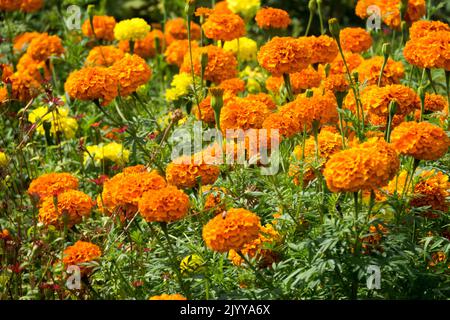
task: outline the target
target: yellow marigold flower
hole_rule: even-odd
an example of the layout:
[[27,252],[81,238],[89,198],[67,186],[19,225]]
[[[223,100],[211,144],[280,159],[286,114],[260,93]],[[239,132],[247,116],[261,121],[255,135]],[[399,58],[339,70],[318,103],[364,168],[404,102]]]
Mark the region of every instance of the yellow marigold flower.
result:
[[151,28],[144,19],[140,18],[132,18],[134,19],[129,19],[121,21],[116,24],[114,28],[114,36],[116,40],[121,41],[127,40],[134,41],[141,40],[145,38],[150,31]]
[[[235,78],[237,75],[237,61],[233,54],[218,47],[212,45],[206,46],[208,47],[194,48],[192,54],[194,71],[195,75],[200,76],[201,74],[201,55],[205,52],[208,56],[208,62],[205,71],[204,78],[216,84],[228,79]],[[182,72],[191,73],[191,64],[190,56],[186,55],[180,70]]]
[[192,77],[190,74],[186,73],[182,73],[175,75],[171,83],[171,88],[166,91],[166,99],[169,101],[175,101],[182,97],[186,95],[190,92],[191,85],[193,84]]
[[[183,18],[176,18],[167,21],[165,26],[165,30],[164,34],[166,39],[166,43],[170,45],[174,40],[188,40],[187,23]],[[191,21],[191,40],[199,40],[201,36],[201,29],[199,25]]]
[[15,51],[17,52],[21,52],[27,49],[28,45],[30,44],[33,39],[42,34],[38,32],[25,32],[15,37],[13,41],[13,46]]
[[232,208],[222,215],[217,215],[204,226],[202,234],[207,247],[218,252],[226,252],[230,250],[240,251],[248,243],[258,238],[260,230],[260,218],[254,213],[244,209],[238,209]]
[[261,5],[261,4],[260,0],[248,0],[244,1],[236,0],[226,0],[227,5],[229,9],[230,10],[234,13],[239,14],[245,17],[246,18],[252,18],[256,14],[259,9]]
[[85,101],[102,101],[102,105],[107,105],[118,95],[118,89],[117,78],[112,73],[109,68],[99,67],[85,67],[85,68],[72,72],[67,79],[65,83],[65,90],[71,98],[73,98]]
[[245,37],[241,37],[241,38],[230,41],[226,41],[224,44],[224,50],[232,52],[236,56],[238,56],[240,61],[245,62],[251,61],[255,61],[257,56],[257,42],[249,38]]
[[116,21],[114,17],[110,16],[94,16],[93,21],[94,33],[89,19],[85,20],[82,26],[82,31],[85,36],[92,38],[96,38],[101,40],[112,41],[114,40],[114,29],[116,25]]
[[283,10],[269,7],[266,7],[259,10],[256,15],[255,19],[258,26],[262,29],[287,29],[291,21],[288,12]]
[[27,52],[32,59],[39,61],[46,61],[49,57],[62,55],[65,51],[60,38],[55,35],[51,36],[46,33],[43,33],[33,39],[30,43],[28,47]]
[[365,110],[381,117],[387,117],[389,114],[389,106],[391,101],[395,101],[397,106],[396,111],[396,115],[406,115],[410,113],[415,109],[420,107],[420,99],[413,89],[410,88],[403,85],[388,85],[385,87],[379,87],[374,85],[366,88],[361,94],[361,101]]
[[202,257],[196,254],[191,254],[193,255],[189,255],[182,259],[182,260],[180,264],[180,269],[182,274],[191,274],[199,272],[205,264],[206,263]]
[[446,31],[442,31],[438,32],[433,32],[426,36],[408,41],[405,46],[403,52],[405,59],[411,64],[423,68],[442,68],[448,71],[450,70],[450,32]]
[[239,15],[233,14],[216,14],[214,13],[209,16],[207,20],[202,27],[207,38],[215,40],[228,41],[234,40],[244,36],[246,32],[245,28],[245,24],[243,20]]
[[[134,54],[136,54],[143,58],[152,58],[156,56],[156,54],[162,52],[163,47],[164,43],[164,35],[162,31],[157,29],[151,31],[142,39],[135,42],[134,47]],[[126,52],[130,52],[129,41],[125,40],[119,43],[119,47],[122,51]],[[159,50],[157,53],[156,42],[158,38],[159,44]]]
[[265,119],[270,113],[270,111],[264,103],[256,100],[252,101],[248,99],[237,98],[230,101],[222,108],[220,118],[220,126],[222,131],[224,132],[228,129],[241,129],[245,130],[250,129],[260,129]]
[[372,44],[372,38],[370,34],[366,30],[362,28],[352,28],[348,27],[350,28],[345,28],[340,31],[340,42],[342,47],[344,51],[349,51],[355,53],[360,53],[365,52],[371,48]]
[[[167,63],[174,65],[181,66],[184,60],[184,58],[189,51],[189,41],[187,40],[174,40],[167,48],[164,54],[164,55],[166,59]],[[193,49],[198,48],[198,46],[197,42],[193,41],[191,41],[191,46]]]
[[138,202],[139,211],[143,218],[148,222],[171,222],[179,220],[186,216],[188,212],[190,204],[189,203],[189,197],[184,192],[179,190],[174,186],[168,186],[168,187],[144,193]]
[[108,67],[112,65],[116,62],[123,58],[125,54],[122,50],[117,48],[113,46],[99,46],[92,48],[86,59],[85,64],[87,67],[100,66]]
[[[289,175],[293,177],[294,183],[298,185],[300,177],[302,177],[305,184],[315,178],[313,167],[316,161],[316,147],[315,138],[312,136],[306,140],[304,145],[298,145],[294,148],[292,160],[289,170]],[[333,155],[342,150],[343,147],[341,134],[331,132],[323,129],[318,136],[318,144],[317,148],[318,152],[318,161],[317,166],[320,166],[320,170],[323,170],[323,166],[331,157]]]
[[167,166],[166,171],[166,178],[168,183],[179,188],[192,188],[196,186],[200,183],[203,185],[213,184],[217,179],[220,173],[220,169],[217,166],[204,163],[203,158],[196,160],[200,157],[192,156],[184,156],[176,159]]
[[112,142],[105,145],[101,145],[89,146],[86,147],[87,151],[84,156],[85,165],[90,159],[98,163],[102,161],[108,160],[115,163],[119,165],[123,165],[129,161],[130,151],[124,148],[123,145],[115,142]]
[[[250,258],[258,258],[260,267],[264,268],[272,265],[275,261],[277,257],[271,249],[265,248],[271,245],[271,246],[275,245],[281,241],[281,237],[277,230],[274,229],[273,225],[269,224],[264,225],[266,226],[261,226],[259,236],[251,242],[245,244],[241,251],[242,254]],[[242,258],[235,250],[231,249],[228,254],[228,258],[231,260],[234,265],[239,266],[245,262]]]
[[317,37],[313,36],[309,37],[303,37],[298,39],[304,39],[310,46],[311,53],[311,57],[310,64],[323,63],[330,63],[338,56],[339,52],[338,46],[335,40],[329,36],[324,35]]
[[73,265],[79,266],[82,274],[86,274],[91,269],[83,265],[85,264],[97,260],[101,257],[102,253],[100,248],[96,245],[92,243],[83,241],[77,241],[74,245],[66,248],[63,253],[63,262],[66,267]]
[[417,39],[428,36],[431,33],[437,32],[439,33],[443,31],[446,32],[450,32],[450,27],[447,23],[439,21],[433,21],[421,20],[413,23],[409,30],[410,38],[412,40]]
[[[374,85],[378,84],[379,79],[382,66],[384,59],[382,56],[376,56],[364,61],[355,69],[359,74],[359,81],[362,83],[366,83],[369,85]],[[402,63],[392,60],[390,57],[383,72],[381,84],[383,86],[391,84],[399,84],[401,79],[404,77],[404,68]]]
[[61,228],[65,226],[65,225],[70,228],[74,225],[80,223],[84,217],[88,217],[95,203],[89,196],[78,190],[67,190],[56,196],[49,196],[44,199],[40,208],[38,217],[39,221],[48,226],[51,225]]
[[67,139],[71,139],[75,137],[75,134],[78,128],[78,124],[75,118],[69,117],[69,111],[67,108],[59,107],[51,110],[54,110],[49,113],[49,107],[43,106],[35,109],[31,111],[28,117],[28,121],[32,123],[36,124],[36,130],[39,134],[43,135],[45,134],[44,123],[45,122],[51,123],[50,132],[53,136],[57,136],[58,133],[62,133]]
[[[308,66],[307,68],[295,73],[290,74],[290,78],[292,89],[294,94],[298,94],[303,92],[308,89],[319,87],[322,81],[322,77],[312,66]],[[270,76],[266,81],[266,88],[270,91],[275,93],[279,92],[281,88],[285,85],[282,77],[278,77]]]
[[122,219],[131,218],[136,214],[138,207],[138,202],[144,193],[148,191],[160,189],[166,187],[166,183],[163,177],[155,172],[148,172],[143,165],[123,169],[123,172],[116,175],[104,183],[104,185],[101,200],[105,213],[110,215],[114,213],[119,213]]
[[428,122],[403,122],[391,132],[391,141],[392,145],[399,153],[411,156],[419,160],[436,160],[442,157],[447,152],[450,145],[450,140],[444,130]]
[[396,151],[387,143],[381,139],[376,138],[372,138],[366,142],[355,146],[349,149],[341,151],[333,155],[327,162],[323,173],[327,183],[328,188],[333,192],[356,192],[362,190],[372,190],[386,185],[395,175],[400,165]]
[[183,295],[179,294],[164,294],[157,296],[153,296],[148,299],[150,300],[188,300]]
[[45,61],[39,61],[35,60],[26,52],[19,60],[16,68],[19,73],[27,73],[31,76],[37,81],[41,83],[45,80],[47,81],[51,79],[51,73]]
[[51,173],[47,174],[44,174],[33,180],[32,181],[28,189],[28,194],[39,197],[41,199],[45,198],[49,196],[55,196],[65,191],[78,188],[78,179],[70,174],[68,173]]
[[119,84],[119,94],[123,97],[125,97],[136,91],[140,86],[148,82],[152,74],[152,71],[144,59],[143,59],[137,55],[126,54],[125,57],[113,64],[110,70],[114,78],[118,80]]
[[412,207],[420,207],[431,206],[430,210],[424,214],[428,217],[433,218],[437,218],[440,216],[431,210],[440,211],[447,213],[449,209],[449,203],[448,199],[450,195],[450,188],[449,177],[441,172],[435,172],[435,170],[421,172],[419,180],[415,185],[413,198],[410,203]]
[[260,48],[258,55],[258,61],[262,67],[276,76],[298,72],[306,68],[311,62],[311,49],[309,42],[302,39],[297,39],[289,37],[273,37],[270,41]]
[[0,167],[6,167],[9,161],[7,155],[3,152],[0,151]]

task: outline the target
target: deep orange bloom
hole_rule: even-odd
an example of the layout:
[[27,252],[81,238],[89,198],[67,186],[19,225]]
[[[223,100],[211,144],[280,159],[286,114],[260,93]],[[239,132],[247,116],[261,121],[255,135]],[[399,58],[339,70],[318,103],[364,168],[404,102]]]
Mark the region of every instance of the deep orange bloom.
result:
[[3,11],[15,11],[19,10],[21,5],[21,1],[19,0],[1,0],[0,3],[0,10]]
[[427,93],[426,92],[424,108],[425,106],[425,111],[433,112],[446,111],[448,108],[448,104],[447,100],[444,96],[436,94],[431,94]]
[[440,33],[441,32],[450,32],[450,27],[447,23],[439,21],[433,21],[421,20],[413,23],[409,30],[410,38],[412,40],[417,39],[428,36],[432,33],[436,32]]
[[[176,18],[167,21],[165,26],[165,30],[164,34],[166,39],[166,43],[169,45],[175,40],[188,40],[187,23],[183,18]],[[199,25],[191,21],[191,40],[200,40],[201,30]]]
[[49,196],[55,196],[65,191],[78,188],[78,179],[72,175],[68,173],[50,173],[48,174],[44,174],[33,180],[32,181],[28,189],[28,193],[33,196],[36,196],[41,199],[45,198]]
[[216,3],[214,7],[214,12],[218,13],[222,13],[226,14],[229,13],[233,13],[228,7],[228,5],[226,1],[220,1]]
[[429,69],[434,68],[442,68],[448,71],[450,70],[450,32],[446,31],[441,31],[439,32],[433,32],[426,36],[408,41],[405,46],[403,52],[405,59],[411,64],[421,68],[425,68]]
[[214,165],[206,164],[203,158],[198,159],[194,156],[184,156],[174,160],[166,167],[166,178],[168,183],[179,188],[192,188],[196,186],[200,183],[203,185],[213,184],[217,179],[220,173],[219,167]]
[[290,37],[275,37],[259,49],[261,50],[258,53],[258,61],[262,67],[276,76],[298,72],[306,68],[311,63],[311,52],[309,43],[303,39],[297,39]]
[[330,63],[338,56],[339,52],[338,46],[335,40],[331,36],[323,35],[318,37],[313,36],[309,37],[303,37],[299,39],[304,39],[310,46],[312,54],[310,64],[322,63]]
[[39,81],[35,79],[33,75],[27,70],[20,72],[16,72],[7,78],[9,82],[10,80],[11,86],[11,92],[12,90],[11,98],[17,100],[24,103],[28,103],[32,99],[38,96],[43,90]]
[[153,296],[148,299],[150,300],[187,300],[187,298],[180,294],[164,294],[157,296]]
[[70,246],[65,249],[63,255],[63,262],[66,267],[73,265],[78,265],[80,268],[82,274],[86,274],[90,270],[81,264],[83,264],[91,262],[97,260],[101,257],[102,253],[100,248],[96,245],[92,243],[83,241],[78,241],[72,246]]
[[298,125],[293,122],[291,118],[287,116],[283,113],[272,113],[265,119],[262,125],[262,128],[267,129],[274,129],[279,130],[280,135],[288,138],[294,136],[298,131]]
[[340,42],[342,47],[344,51],[348,51],[356,53],[366,52],[372,45],[372,39],[369,33],[365,29],[361,28],[345,28],[340,31]]
[[206,185],[201,188],[202,195],[205,197],[204,211],[213,213],[215,214],[219,214],[226,210],[226,208],[223,200],[225,195],[227,192],[225,188],[214,187],[210,185]]
[[65,90],[71,98],[87,101],[102,101],[102,105],[107,105],[118,95],[118,89],[117,78],[112,74],[109,68],[99,67],[88,67],[72,72],[67,79],[65,83]]
[[251,101],[256,101],[261,102],[266,105],[266,106],[269,110],[273,110],[277,109],[277,106],[273,100],[271,96],[265,93],[260,93],[256,94],[251,94],[247,95],[244,99]]
[[[187,40],[174,40],[167,48],[164,54],[164,55],[166,59],[167,63],[171,64],[176,65],[179,67],[181,66],[184,60],[184,58],[189,51],[189,41]],[[191,41],[191,45],[193,49],[198,48],[198,43],[195,41]]]
[[449,177],[441,172],[436,172],[433,170],[421,172],[419,180],[415,185],[413,198],[410,203],[412,207],[422,207],[431,206],[430,210],[425,214],[431,218],[436,218],[440,216],[431,211],[433,210],[441,211],[447,213],[449,209],[449,202],[447,199],[450,195],[450,188]]
[[25,32],[15,37],[13,43],[14,50],[17,52],[21,52],[25,50],[27,50],[26,49],[33,39],[42,34],[38,32]]
[[[382,56],[375,56],[367,60],[365,60],[355,69],[359,74],[359,80],[361,84],[365,82],[369,85],[376,85],[380,76],[382,66],[384,59]],[[390,57],[383,72],[381,84],[383,86],[391,84],[399,84],[401,79],[404,77],[404,68],[402,63],[392,60]]]
[[447,152],[450,145],[450,140],[444,130],[428,122],[403,122],[391,132],[391,141],[392,145],[398,153],[411,156],[419,160],[436,160],[442,157]]
[[[350,72],[351,72],[357,68],[364,60],[364,59],[360,54],[356,53],[352,53],[347,51],[348,52],[344,52],[344,56],[348,67]],[[341,74],[346,74],[347,72],[341,55],[339,54],[333,61],[330,65],[330,75]],[[324,69],[321,65],[320,68]]]
[[[300,71],[290,74],[290,78],[292,89],[294,94],[298,94],[303,92],[304,90],[319,87],[322,80],[322,76],[312,67],[310,66]],[[278,77],[270,76],[266,81],[266,85],[267,89],[277,94],[284,85],[284,81],[282,77]]]
[[[160,30],[156,29],[149,32],[145,38],[141,40],[137,40],[134,45],[134,54],[136,54],[143,58],[152,58],[156,56],[156,54],[162,52],[164,48],[164,33]],[[130,52],[129,41],[120,41],[119,46],[120,49],[125,52]],[[156,43],[157,39],[159,42],[159,51],[157,52]]]
[[85,36],[92,38],[96,38],[102,40],[110,41],[114,41],[114,28],[116,24],[115,18],[111,16],[93,16],[93,24],[95,33],[95,37],[89,19],[85,20],[82,26],[82,31]]
[[[201,55],[205,53],[208,55],[208,62],[205,71],[204,78],[207,80],[217,84],[225,80],[237,77],[237,61],[233,53],[226,51],[221,48],[211,45],[208,46],[193,49],[192,56],[194,69],[194,73],[199,77],[201,74]],[[181,72],[191,73],[191,64],[190,55],[186,54],[180,69]]]
[[217,215],[206,224],[203,228],[203,238],[207,246],[211,249],[218,252],[226,252],[232,249],[239,252],[248,243],[258,238],[260,230],[260,219],[256,214],[244,209],[233,209],[228,210],[224,215]]
[[266,7],[259,10],[256,15],[255,19],[258,26],[262,29],[287,29],[291,21],[288,12],[283,10],[269,7]]
[[145,60],[137,55],[126,54],[125,57],[113,64],[113,66],[109,69],[115,79],[119,82],[119,94],[123,97],[127,96],[136,91],[139,86],[143,85],[148,82],[152,74],[152,71],[148,65]]
[[265,104],[256,100],[252,101],[248,99],[237,98],[230,101],[222,108],[220,118],[220,126],[222,131],[224,132],[228,129],[241,129],[245,130],[250,129],[260,129],[265,119],[270,113],[270,111]]
[[[45,62],[46,61],[39,61],[35,60],[26,52],[20,59],[16,67],[18,72],[24,74],[22,73],[27,73],[34,78],[38,82],[42,83],[46,80],[50,80],[51,77],[51,73]],[[43,72],[43,74],[40,73]]]
[[46,61],[49,57],[62,55],[65,51],[60,38],[55,35],[51,36],[46,33],[43,33],[33,39],[30,43],[28,47],[27,52],[33,60],[41,61]]
[[327,183],[328,188],[333,192],[356,192],[362,190],[372,190],[379,187],[385,186],[395,175],[400,165],[396,151],[387,143],[383,139],[371,138],[366,142],[355,146],[349,149],[341,151],[333,155],[327,162],[323,173]]
[[[197,107],[193,108],[194,115],[200,120],[210,125],[211,125],[215,124],[215,114],[213,109],[211,105],[211,96],[207,96],[206,98],[201,101],[199,105],[201,113],[201,117]],[[235,94],[230,91],[225,91],[223,96],[224,104],[225,105],[231,100],[236,98]]]
[[144,193],[138,202],[139,211],[143,218],[148,222],[172,222],[181,219],[187,215],[189,208],[189,197],[184,192],[179,190],[174,186],[169,186],[164,188]]
[[243,20],[239,15],[235,14],[220,14],[214,13],[209,16],[207,20],[202,27],[207,38],[212,39],[218,41],[231,41],[239,38],[244,36],[246,32],[245,28],[245,24]]
[[333,74],[324,79],[322,83],[322,86],[325,90],[333,92],[345,92],[349,90],[350,85],[347,76],[342,74]]
[[113,46],[99,46],[92,48],[87,57],[85,63],[86,66],[90,67],[97,66],[101,66],[108,67],[112,65],[116,62],[123,58],[125,54],[122,50],[117,48]]
[[44,1],[45,0],[22,0],[20,1],[21,3],[20,10],[27,13],[30,13],[38,11],[43,7]]
[[53,196],[49,196],[44,199],[39,210],[38,220],[48,226],[52,225],[56,227],[63,228],[65,225],[70,228],[74,225],[80,223],[84,217],[88,217],[95,203],[89,196],[78,190],[66,190],[55,197]]
[[229,91],[233,93],[233,94],[237,94],[240,92],[244,92],[245,90],[245,81],[242,80],[238,78],[233,78],[231,79],[227,79],[220,83],[219,87],[223,89],[225,90],[223,91]]

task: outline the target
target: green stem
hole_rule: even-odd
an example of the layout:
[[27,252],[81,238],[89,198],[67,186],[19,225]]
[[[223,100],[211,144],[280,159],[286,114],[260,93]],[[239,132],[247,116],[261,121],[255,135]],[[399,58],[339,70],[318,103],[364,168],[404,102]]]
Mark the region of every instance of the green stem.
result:
[[284,72],[283,77],[286,88],[288,97],[287,96],[288,102],[290,102],[294,101],[294,97],[292,89],[292,87],[290,79],[290,75]]

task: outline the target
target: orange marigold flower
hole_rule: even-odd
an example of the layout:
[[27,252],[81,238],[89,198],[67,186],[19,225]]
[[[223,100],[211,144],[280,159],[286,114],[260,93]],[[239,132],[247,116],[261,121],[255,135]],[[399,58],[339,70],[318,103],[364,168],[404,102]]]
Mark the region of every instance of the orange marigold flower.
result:
[[[148,58],[152,58],[156,56],[156,54],[161,53],[164,45],[164,33],[160,30],[156,29],[149,32],[145,38],[141,40],[137,40],[134,45],[134,53],[145,59]],[[129,41],[120,41],[119,46],[120,49],[125,52],[130,52]],[[157,53],[156,41],[159,41],[159,50]]]
[[164,294],[157,296],[153,296],[148,299],[150,300],[187,300],[187,298],[180,294]]
[[209,221],[203,228],[203,238],[208,248],[218,252],[226,252],[230,250],[240,251],[248,243],[258,238],[260,230],[260,219],[256,214],[244,209],[238,209],[232,208],[222,215],[218,215]]
[[443,31],[446,32],[450,32],[450,27],[447,23],[439,21],[433,21],[421,20],[413,23],[409,30],[410,38],[412,40],[417,39],[428,36],[431,33],[437,32],[439,33]]
[[102,195],[101,199],[103,208],[105,213],[110,215],[114,213],[119,213],[122,219],[131,218],[137,212],[139,200],[145,192],[152,190],[157,190],[166,187],[166,183],[163,177],[161,177],[156,171],[149,172],[142,166],[135,166],[133,167],[125,168],[122,173],[116,175],[104,183]]
[[113,73],[113,77],[116,78],[119,83],[119,94],[123,97],[127,96],[136,91],[138,87],[148,82],[152,74],[152,72],[150,68],[144,59],[137,55],[126,54],[125,57],[113,64],[113,66],[109,69]]
[[15,51],[17,52],[21,52],[25,50],[27,50],[26,49],[33,39],[42,34],[38,32],[25,32],[15,37],[13,41],[13,46]]
[[0,10],[3,11],[15,11],[19,10],[21,5],[21,1],[19,0],[0,0]]
[[430,210],[424,214],[431,218],[436,218],[440,216],[432,211],[440,211],[447,213],[449,209],[449,201],[447,200],[450,195],[450,188],[449,177],[441,172],[435,172],[435,170],[421,172],[419,180],[415,185],[414,190],[414,195],[410,203],[414,207],[422,207],[431,206]]
[[14,74],[13,66],[5,64],[0,64],[0,70],[1,76],[0,80],[4,82],[7,82],[7,79]]
[[444,130],[428,122],[403,122],[391,132],[391,141],[392,145],[399,153],[411,156],[419,160],[436,160],[442,157],[447,152],[450,145],[450,140]]
[[442,31],[440,32],[434,32],[426,36],[408,41],[405,46],[403,52],[405,59],[411,64],[423,68],[431,69],[432,68],[442,68],[448,71],[450,70],[450,32]]
[[103,66],[108,67],[112,65],[116,62],[123,58],[125,54],[122,50],[117,48],[113,46],[97,46],[90,50],[85,62],[85,65],[89,67],[96,66]]
[[396,151],[387,143],[383,139],[372,138],[366,142],[355,146],[349,149],[341,151],[333,155],[327,162],[323,173],[327,183],[328,188],[333,192],[356,192],[360,190],[371,190],[386,185],[395,175],[400,165]]
[[88,217],[95,203],[89,196],[78,190],[66,190],[55,197],[53,196],[49,196],[44,199],[39,210],[38,220],[48,226],[51,225],[61,228],[65,226],[65,225],[70,228],[74,225],[80,223],[84,217]]
[[95,35],[92,29],[91,24],[89,19],[85,20],[82,26],[82,31],[85,36],[92,38],[96,38],[102,40],[110,41],[114,41],[114,30],[116,23],[115,17],[110,16],[93,16],[93,24]]
[[289,138],[298,133],[298,125],[292,121],[292,118],[287,116],[283,113],[271,113],[265,120],[262,125],[262,128],[267,129],[279,130],[279,133],[281,136]]
[[97,260],[101,257],[102,253],[100,248],[96,245],[92,243],[83,241],[77,241],[74,245],[66,248],[63,253],[63,262],[65,266],[78,265],[82,273],[82,274],[86,274],[90,269],[85,267],[87,266],[83,266],[83,264],[91,262]]
[[269,7],[267,7],[259,10],[256,15],[255,19],[258,26],[262,29],[287,29],[291,21],[288,12],[283,10]]
[[[184,58],[189,51],[189,41],[187,40],[174,40],[167,48],[164,54],[164,55],[166,59],[167,63],[171,64],[176,65],[179,67],[181,66],[184,60]],[[191,41],[191,45],[193,49],[199,48],[198,47],[198,43],[195,41]]]
[[234,94],[236,95],[237,94],[240,92],[244,92],[245,90],[245,81],[241,80],[243,79],[235,78],[231,78],[233,79],[228,79],[221,82],[219,86],[221,88],[225,90],[226,91],[230,91]]
[[[426,93],[424,106],[426,111],[432,112],[436,112],[443,111],[448,109],[448,104],[447,100],[444,96],[436,94],[432,94]],[[419,107],[420,109],[420,104]]]
[[118,95],[118,88],[117,79],[111,73],[110,68],[98,67],[86,67],[79,70],[72,72],[66,80],[64,88],[71,98],[73,98],[85,101],[98,101],[102,100],[102,105],[107,105]]
[[[360,54],[356,53],[352,53],[347,51],[348,52],[344,52],[344,56],[348,67],[350,72],[354,70],[359,66],[360,66],[364,59]],[[333,61],[330,65],[330,75],[339,74],[346,74],[347,72],[344,62],[341,55],[338,55]]]
[[[215,114],[213,109],[211,105],[211,96],[207,96],[206,98],[201,101],[199,105],[201,114],[201,118],[199,112],[198,107],[194,107],[193,110],[194,114],[197,118],[198,119],[210,125],[216,124],[215,123]],[[225,91],[223,98],[224,104],[225,105],[231,100],[236,98],[235,94],[230,91]]]
[[46,33],[43,33],[33,39],[30,43],[28,47],[27,52],[32,59],[39,61],[46,61],[49,57],[62,55],[65,51],[60,38],[55,35],[51,36]]
[[337,101],[335,96],[333,92],[324,90],[320,88],[312,89],[313,93],[312,97],[307,98],[305,94],[298,96],[296,100],[297,105],[299,106],[304,118],[309,125],[307,127],[311,126],[314,121],[317,121],[321,126],[327,124],[332,124],[336,123],[338,119],[337,106]]
[[[387,126],[387,120],[388,120],[387,116],[379,116],[373,113],[367,113],[366,118],[367,121],[371,124],[376,127],[379,127],[380,130],[385,130]],[[392,120],[391,127],[394,128],[398,126],[400,124],[405,121],[406,117],[405,115],[396,114]]]
[[7,88],[5,87],[0,87],[0,106],[4,103],[9,99],[8,92]]
[[246,33],[244,20],[237,14],[220,14],[214,13],[209,16],[207,20],[202,27],[206,37],[218,41],[231,41],[238,38],[243,37]]
[[45,0],[21,0],[21,3],[20,10],[27,13],[32,13],[38,11],[43,7],[44,1]]
[[252,101],[248,99],[237,98],[230,101],[222,108],[220,118],[220,126],[222,131],[224,132],[228,129],[241,129],[245,130],[250,129],[260,129],[265,119],[270,113],[270,111],[265,104],[256,100]]
[[27,71],[22,72],[16,72],[7,79],[11,82],[11,88],[12,94],[11,98],[18,100],[24,103],[28,102],[32,99],[38,96],[42,91],[41,84]]
[[196,159],[201,157],[195,156],[184,156],[176,159],[167,166],[166,171],[166,178],[168,183],[179,188],[192,188],[196,186],[200,183],[203,185],[213,184],[217,179],[220,173],[219,167],[214,165],[206,164],[203,159]]
[[220,1],[216,3],[214,7],[214,12],[218,13],[222,13],[226,14],[233,13],[228,7],[228,5],[226,1]]
[[335,40],[329,36],[323,35],[318,37],[313,36],[309,37],[303,37],[299,39],[304,39],[310,44],[312,53],[310,64],[323,63],[331,63],[338,56],[339,52],[338,46]]
[[73,189],[78,189],[78,179],[72,175],[68,173],[50,173],[48,174],[44,174],[33,180],[32,181],[28,189],[28,193],[33,196],[36,196],[41,199],[45,198],[49,196],[56,196],[60,193]]
[[195,11],[195,16],[200,17],[207,17],[214,13],[214,10],[209,8],[203,7],[197,7]]
[[3,229],[2,231],[1,229],[0,235],[0,239],[3,240],[10,240],[11,238],[11,236],[9,230],[5,229]]
[[204,207],[204,211],[211,212],[215,214],[219,214],[226,210],[225,204],[223,203],[223,199],[226,193],[226,189],[217,187],[214,187],[210,185],[202,186],[201,191],[204,197],[206,197]]
[[[50,80],[51,74],[49,69],[44,61],[39,61],[35,60],[26,52],[20,59],[16,67],[19,73],[27,73],[31,76],[37,81],[41,83],[45,80]],[[44,77],[42,77],[41,70],[43,73]]]
[[[187,23],[183,18],[176,18],[167,21],[165,27],[165,32],[164,32],[167,44],[171,43],[175,40],[188,40]],[[201,30],[199,25],[191,21],[191,40],[200,40]]]
[[346,75],[342,74],[333,74],[335,75],[330,75],[326,78],[324,79],[322,83],[322,87],[326,90],[333,92],[345,92],[349,90],[350,85]]
[[184,192],[179,190],[174,186],[168,186],[168,187],[144,193],[140,199],[138,204],[140,215],[148,222],[172,222],[181,219],[187,215],[189,208],[189,197]]
[[[300,71],[290,74],[290,78],[292,89],[294,94],[298,94],[303,92],[304,90],[319,87],[322,80],[322,76],[311,66],[310,66]],[[273,92],[278,92],[284,85],[284,81],[282,77],[278,77],[270,76],[266,81],[266,85],[267,89]]]
[[[197,76],[201,76],[201,55],[206,52],[208,56],[208,62],[205,71],[204,77],[205,79],[214,83],[220,83],[225,80],[237,77],[237,61],[232,52],[225,51],[221,48],[211,45],[193,49],[192,55],[194,72]],[[186,55],[180,69],[181,72],[191,73],[191,63],[190,56]]]
[[389,85],[385,87],[379,87],[374,85],[366,88],[361,94],[361,101],[365,110],[381,117],[387,117],[389,114],[389,106],[392,100],[396,102],[396,115],[407,115],[415,109],[420,107],[420,99],[414,90],[404,85]]
[[[267,249],[267,246],[273,246],[281,241],[281,237],[277,230],[270,224],[266,224],[265,226],[261,226],[259,236],[251,242],[245,244],[241,251],[242,254],[250,258],[255,258],[259,260],[259,265],[264,268],[272,265],[272,264],[277,258],[272,249]],[[236,251],[232,249],[228,252],[228,257],[234,265],[238,266],[242,265],[244,261],[241,257]]]
[[356,53],[366,52],[372,45],[372,38],[366,30],[362,28],[345,28],[340,31],[340,42],[342,47],[344,51],[348,51]]
[[[382,56],[376,56],[362,62],[356,69],[359,74],[359,81],[362,83],[366,82],[369,85],[374,85],[378,84],[379,79],[382,66],[384,59]],[[402,62],[397,62],[389,58],[383,73],[381,84],[383,86],[391,84],[400,84],[400,79],[404,77],[404,68]]]
[[262,67],[276,76],[298,72],[306,68],[311,63],[311,52],[309,42],[304,39],[297,39],[290,37],[275,37],[259,49],[258,56],[258,62]]
[[260,93],[256,94],[251,94],[247,95],[244,99],[251,101],[256,101],[264,103],[269,110],[273,110],[277,109],[277,106],[273,100],[271,96],[265,93]]

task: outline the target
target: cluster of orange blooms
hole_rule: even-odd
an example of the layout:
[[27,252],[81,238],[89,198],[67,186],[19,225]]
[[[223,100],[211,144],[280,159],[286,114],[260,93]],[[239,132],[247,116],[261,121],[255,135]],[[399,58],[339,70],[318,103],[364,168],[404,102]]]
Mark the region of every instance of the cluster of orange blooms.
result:
[[184,156],[176,159],[167,166],[166,171],[166,178],[169,184],[182,188],[191,188],[196,186],[200,183],[203,185],[213,184],[217,179],[220,173],[219,167],[205,163],[203,158],[197,159],[196,155],[190,156]]
[[19,10],[26,13],[32,13],[38,11],[42,8],[44,4],[44,0],[4,0],[0,1],[0,11],[4,11],[8,12],[13,11],[19,11]]

